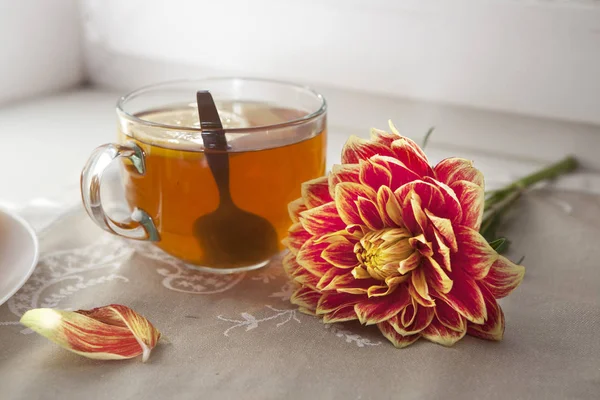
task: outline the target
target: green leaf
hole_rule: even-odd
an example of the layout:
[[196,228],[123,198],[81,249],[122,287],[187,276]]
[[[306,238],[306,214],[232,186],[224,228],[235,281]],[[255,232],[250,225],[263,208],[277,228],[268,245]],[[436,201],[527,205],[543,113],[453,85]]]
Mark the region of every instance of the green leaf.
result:
[[507,251],[509,247],[511,242],[507,239],[503,237],[502,237],[489,242],[490,246],[499,253],[503,253]]
[[427,145],[428,142],[431,135],[435,129],[435,127],[430,127],[425,136],[423,140],[421,148],[424,149]]

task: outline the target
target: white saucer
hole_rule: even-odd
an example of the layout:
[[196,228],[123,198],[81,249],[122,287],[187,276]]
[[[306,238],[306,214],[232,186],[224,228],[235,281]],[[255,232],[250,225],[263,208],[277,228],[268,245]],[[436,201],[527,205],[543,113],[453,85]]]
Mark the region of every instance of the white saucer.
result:
[[8,211],[0,209],[0,305],[4,303],[24,285],[33,272],[37,264],[39,252],[39,247],[37,237],[34,231],[27,222],[20,217]]

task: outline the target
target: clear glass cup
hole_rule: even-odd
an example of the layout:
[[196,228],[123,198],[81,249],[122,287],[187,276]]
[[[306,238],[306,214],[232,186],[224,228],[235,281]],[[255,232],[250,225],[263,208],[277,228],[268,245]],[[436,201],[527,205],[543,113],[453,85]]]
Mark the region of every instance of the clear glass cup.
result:
[[[101,146],[92,153],[81,174],[81,188],[83,203],[90,217],[103,229],[126,238],[150,241],[168,253],[186,262],[190,267],[213,272],[228,273],[259,268],[267,264],[271,257],[283,249],[281,242],[292,222],[287,211],[287,204],[301,196],[301,183],[324,175],[326,163],[326,102],[321,95],[307,87],[270,80],[239,78],[219,78],[214,79],[168,82],[139,89],[121,98],[117,106],[119,126],[117,142]],[[210,164],[211,148],[205,149],[197,112],[196,97],[197,90],[209,90],[214,98],[223,126],[228,148],[225,165]],[[101,201],[100,191],[102,174],[115,159],[120,159],[125,196],[131,214],[129,219],[118,221],[107,215]]]

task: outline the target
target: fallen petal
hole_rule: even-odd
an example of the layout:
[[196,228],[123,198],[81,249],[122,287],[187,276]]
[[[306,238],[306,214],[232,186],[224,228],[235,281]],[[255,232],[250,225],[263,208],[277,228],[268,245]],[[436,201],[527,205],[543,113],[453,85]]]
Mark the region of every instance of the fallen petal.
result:
[[44,308],[29,310],[22,317],[20,322],[29,328],[66,349],[87,358],[107,360],[132,358],[141,355],[144,362],[149,358],[151,350],[156,346],[161,334],[147,319],[125,306],[114,304],[108,306],[96,308],[91,310],[67,311]]

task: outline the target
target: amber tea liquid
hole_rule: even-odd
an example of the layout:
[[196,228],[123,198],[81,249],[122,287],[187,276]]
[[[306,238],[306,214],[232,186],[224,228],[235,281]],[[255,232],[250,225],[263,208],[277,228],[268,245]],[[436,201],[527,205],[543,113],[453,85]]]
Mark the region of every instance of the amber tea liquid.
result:
[[[201,136],[190,137],[190,133],[171,131],[160,139],[150,135],[141,127],[132,127],[127,133],[120,132],[121,141],[134,140],[145,152],[146,173],[140,176],[133,166],[125,163],[124,174],[126,198],[130,206],[143,209],[152,217],[160,234],[160,241],[156,243],[161,249],[191,264],[219,269],[219,265],[208,265],[205,259],[206,251],[193,232],[194,222],[200,217],[216,210],[219,203],[219,194],[210,169],[204,156]],[[229,154],[230,180],[230,189],[234,204],[243,210],[257,215],[269,221],[277,232],[279,249],[283,248],[280,242],[284,238],[291,223],[287,211],[287,204],[300,196],[301,183],[323,175],[325,171],[326,131],[311,133],[307,139],[307,133],[290,127],[285,133],[254,134],[232,135],[228,139],[233,151]],[[263,126],[283,123],[305,115],[303,111],[275,107],[259,103],[236,103],[218,103],[219,112],[225,129],[235,127]],[[138,116],[148,121],[185,127],[199,127],[195,103],[169,109],[146,112]],[[244,265],[244,260],[239,259],[240,265]]]

